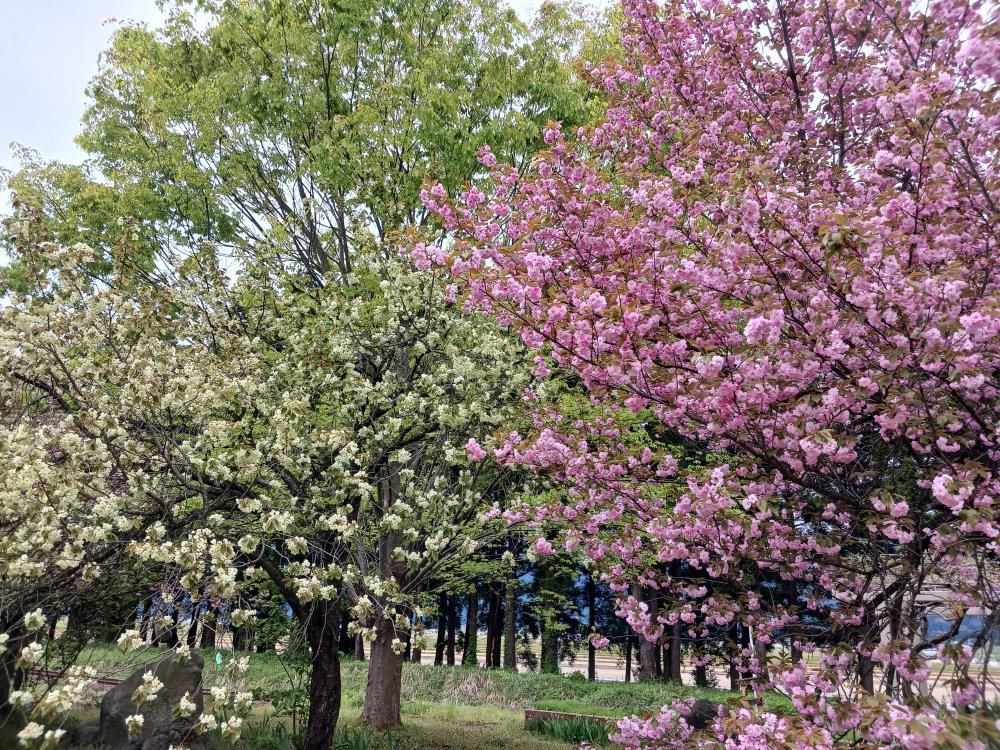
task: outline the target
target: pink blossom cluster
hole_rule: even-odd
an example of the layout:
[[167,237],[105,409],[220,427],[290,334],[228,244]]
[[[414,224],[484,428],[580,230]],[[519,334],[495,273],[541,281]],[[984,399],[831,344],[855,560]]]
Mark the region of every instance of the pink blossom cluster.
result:
[[[467,308],[488,312],[538,350],[537,376],[558,368],[575,372],[603,412],[592,420],[568,420],[556,412],[539,412],[532,435],[511,435],[496,457],[550,473],[566,486],[565,500],[534,512],[534,521],[570,525],[563,544],[586,551],[621,595],[620,613],[644,636],[657,640],[678,619],[693,631],[738,622],[753,628],[764,651],[809,612],[836,626],[840,644],[822,654],[819,671],[767,663],[756,653],[741,654],[758,690],[781,689],[792,698],[798,716],[781,718],[753,705],[730,713],[701,733],[690,734],[673,707],[650,719],[622,721],[616,740],[628,747],[825,748],[860,741],[872,747],[933,748],[967,735],[952,705],[912,697],[929,672],[921,655],[927,586],[943,589],[956,609],[1000,607],[990,568],[1000,534],[1000,267],[999,26],[995,7],[976,0],[799,0],[623,0],[622,56],[588,72],[608,103],[601,122],[568,134],[555,122],[543,133],[547,147],[526,176],[481,152],[490,180],[452,200],[438,184],[422,195],[450,233],[448,248],[420,244],[413,252],[417,265],[446,264],[464,289]],[[690,472],[670,448],[632,450],[613,414],[622,408],[642,415],[714,456],[713,467]],[[801,591],[796,607],[764,603],[753,582],[768,574]],[[628,592],[634,584],[668,593],[673,604],[654,613]],[[958,680],[954,703],[972,705],[980,696],[968,680]],[[870,696],[875,668],[886,685],[885,696]]]

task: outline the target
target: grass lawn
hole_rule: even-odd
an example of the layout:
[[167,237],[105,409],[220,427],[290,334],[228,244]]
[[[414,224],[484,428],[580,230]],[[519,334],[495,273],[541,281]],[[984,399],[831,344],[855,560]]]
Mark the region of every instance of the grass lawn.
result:
[[[374,736],[366,750],[490,750],[566,750],[573,746],[523,729],[523,709],[528,708],[615,717],[658,711],[661,706],[679,698],[705,698],[722,703],[734,696],[730,691],[655,683],[590,682],[576,677],[463,667],[441,667],[405,664],[402,685],[403,728],[392,732],[392,746]],[[245,681],[260,703],[255,711],[258,723],[288,725],[289,717],[275,715],[270,704],[288,697],[295,685],[306,686],[303,662],[271,652],[252,654]],[[107,645],[90,645],[80,653],[75,663],[95,666],[101,675],[122,678],[143,664],[166,656],[168,649],[149,648],[127,654]],[[345,658],[342,663],[343,694],[341,726],[350,734],[362,731],[358,721],[366,682],[367,663]],[[281,744],[271,744],[248,726],[247,739],[236,746],[252,750],[281,750]],[[221,669],[215,665],[215,651],[202,651],[206,663],[205,680],[209,686],[217,681]],[[771,695],[768,702],[777,710],[786,710],[787,701]],[[15,747],[0,727],[0,747]],[[231,653],[223,653],[224,665],[232,658]]]
[[[523,714],[515,710],[444,703],[420,703],[403,706],[403,727],[391,733],[397,750],[520,750],[565,750],[574,746],[525,731],[523,727]],[[344,711],[343,726],[349,730],[358,725],[359,708],[351,708]]]
[[[620,716],[657,711],[663,705],[679,698],[703,698],[723,703],[734,696],[731,691],[654,682],[629,683],[611,682],[591,682],[584,679],[548,674],[490,670],[473,667],[452,667],[405,664],[402,682],[402,704],[441,703],[516,710],[530,708],[610,716]],[[296,671],[295,661],[270,652],[252,654],[246,680],[259,700],[270,700],[304,677]],[[77,664],[92,664],[102,673],[123,676],[144,662],[157,659],[168,653],[168,649],[150,648],[124,655],[112,646],[88,646],[77,659]],[[348,658],[341,660],[344,708],[361,708],[367,676],[367,663]],[[217,673],[213,651],[202,651],[206,664],[206,681],[211,686]],[[787,709],[789,704],[782,696],[767,696],[768,704],[779,710]],[[223,654],[227,662],[232,654]]]
[[[359,722],[360,708],[344,707],[338,728],[352,739],[361,734],[368,738],[362,750],[481,750],[568,750],[576,745],[550,739],[524,730],[522,713],[514,710],[447,704],[424,703],[403,707],[404,726],[385,735],[379,735],[363,728]],[[287,720],[272,720],[264,709],[255,711],[245,728],[243,738],[234,745],[220,740],[210,741],[205,750],[281,750],[282,745],[266,732],[254,731],[254,725],[275,726],[279,721],[287,726]],[[0,748],[13,750],[18,747],[16,738],[17,726],[0,726]],[[84,750],[65,743],[65,750]],[[82,718],[96,718],[95,711]]]

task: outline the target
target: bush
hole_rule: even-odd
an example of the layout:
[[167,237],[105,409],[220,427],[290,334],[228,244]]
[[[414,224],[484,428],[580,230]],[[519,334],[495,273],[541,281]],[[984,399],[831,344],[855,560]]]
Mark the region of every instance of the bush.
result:
[[[292,731],[284,723],[271,721],[269,717],[265,717],[258,722],[246,725],[242,731],[241,746],[247,750],[299,750],[303,745],[303,730]],[[396,750],[395,740],[391,734],[380,735],[360,730],[338,730],[334,736],[330,750]],[[220,747],[232,748],[230,744],[222,743]]]
[[604,724],[592,719],[582,718],[567,718],[547,719],[535,718],[526,722],[526,728],[530,731],[545,735],[560,741],[577,744],[586,743],[590,745],[603,747],[610,745],[607,730]]

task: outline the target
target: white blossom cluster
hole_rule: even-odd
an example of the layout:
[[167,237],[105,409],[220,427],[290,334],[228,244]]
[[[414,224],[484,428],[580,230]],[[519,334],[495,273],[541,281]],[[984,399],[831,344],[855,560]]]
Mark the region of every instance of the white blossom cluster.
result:
[[[0,311],[0,474],[0,527],[10,531],[0,535],[0,598],[23,605],[37,600],[52,580],[94,582],[115,556],[177,572],[181,587],[194,596],[210,595],[232,601],[233,624],[252,624],[256,611],[241,604],[241,581],[270,577],[295,610],[341,599],[368,638],[385,629],[408,629],[421,587],[442,564],[473,551],[486,533],[483,516],[504,486],[485,451],[520,407],[528,379],[520,346],[483,319],[463,313],[450,299],[444,281],[401,258],[358,254],[351,277],[303,292],[274,269],[248,263],[231,281],[208,249],[176,266],[169,285],[145,285],[122,273],[98,283],[79,270],[89,250],[41,245],[34,260],[46,268],[37,289],[15,296]],[[39,659],[43,648],[36,642],[20,645],[18,664],[25,668]],[[156,697],[156,685],[144,683],[135,694],[137,705]],[[123,650],[139,645],[139,633],[128,629],[118,641]],[[24,623],[34,630],[46,619],[32,608]],[[222,734],[238,733],[239,725],[227,724]],[[141,714],[129,726],[141,730]]]

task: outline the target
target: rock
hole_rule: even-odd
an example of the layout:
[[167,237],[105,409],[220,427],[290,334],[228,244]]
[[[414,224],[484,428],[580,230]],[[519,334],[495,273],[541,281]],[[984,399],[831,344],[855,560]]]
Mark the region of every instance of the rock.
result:
[[[204,702],[201,692],[201,686],[204,661],[198,653],[191,653],[190,657],[182,661],[173,656],[140,668],[120,684],[111,689],[101,701],[99,742],[107,745],[110,750],[160,750],[161,746],[165,750],[172,744],[178,744],[189,731],[202,712]],[[132,701],[133,694],[147,672],[151,672],[163,683],[154,700],[136,706]],[[138,713],[144,717],[141,733],[130,739],[125,724],[126,717]],[[173,713],[184,694],[197,706],[189,717],[176,717]],[[175,738],[162,743],[161,736]]]
[[704,699],[697,699],[692,706],[689,714],[683,718],[692,729],[699,730],[703,729],[712,723],[718,715],[719,705],[711,701]]
[[84,746],[98,744],[100,733],[100,725],[98,721],[90,721],[79,724],[75,729],[73,733],[73,738],[75,744]]
[[157,735],[146,740],[141,746],[141,750],[170,750],[171,747],[178,747],[183,744],[186,747],[191,747],[191,742],[183,742],[184,736],[178,730],[171,730],[165,733]]

